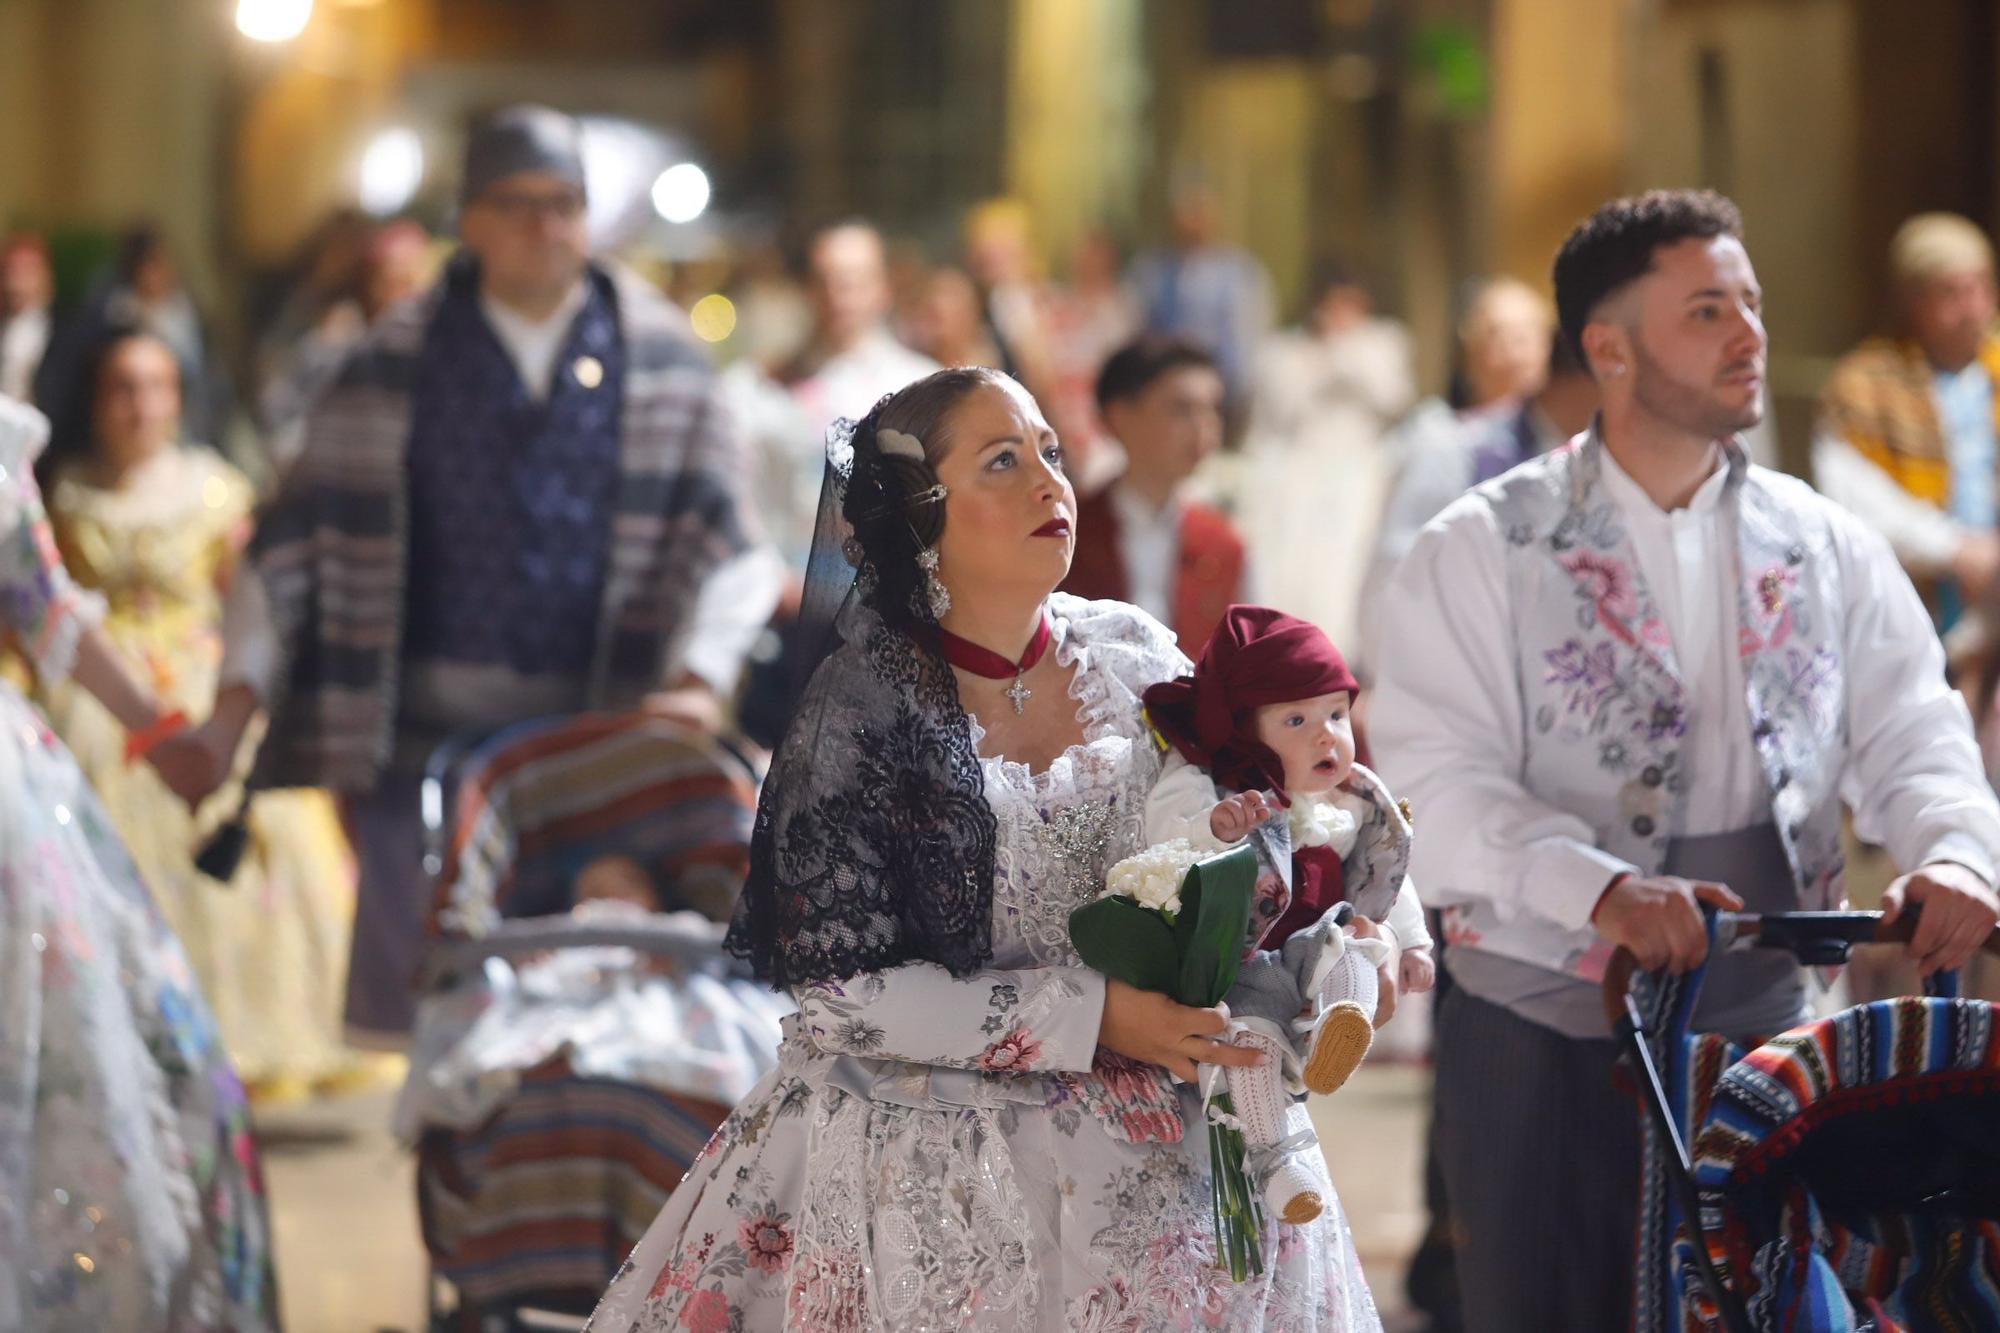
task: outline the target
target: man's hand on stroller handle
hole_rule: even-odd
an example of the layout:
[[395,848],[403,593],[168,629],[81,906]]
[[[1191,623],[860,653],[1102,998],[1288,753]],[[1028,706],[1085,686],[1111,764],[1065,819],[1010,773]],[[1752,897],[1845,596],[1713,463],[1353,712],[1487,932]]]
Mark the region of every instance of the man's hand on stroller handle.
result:
[[[1953,863],[1937,863],[1896,881],[1882,911],[1795,912],[1757,915],[1725,912],[1717,919],[1717,942],[1734,941],[1733,947],[1782,948],[1792,953],[1802,967],[1845,963],[1849,947],[1866,943],[1903,945],[1913,958],[1938,959],[1925,973],[1959,968],[1981,949],[2000,958],[2000,925],[1995,924],[1994,894],[1976,874]],[[1619,947],[1607,963],[1603,981],[1604,1011],[1614,1030],[1626,1012],[1626,992],[1636,971],[1649,970],[1629,947]],[[1931,926],[1933,907],[1939,910],[1940,926]]]
[[1701,907],[1704,903],[1726,911],[1741,910],[1743,901],[1726,886],[1668,876],[1643,877],[1625,876],[1614,881],[1601,898],[1592,916],[1593,927],[1608,941],[1629,951],[1643,969],[1685,972],[1699,965],[1706,956],[1709,938]]
[[1916,928],[1907,946],[1907,954],[1924,975],[1963,968],[1988,941],[2000,919],[2000,899],[1979,874],[1953,862],[1934,862],[1896,880],[1885,893],[1882,906],[1884,926],[1894,923],[1910,904],[1922,908]]

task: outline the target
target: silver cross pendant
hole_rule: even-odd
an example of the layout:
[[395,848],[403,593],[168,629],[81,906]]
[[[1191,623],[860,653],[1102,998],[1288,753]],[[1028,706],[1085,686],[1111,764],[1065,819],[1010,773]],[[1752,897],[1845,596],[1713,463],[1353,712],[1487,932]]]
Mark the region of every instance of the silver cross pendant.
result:
[[1012,683],[1004,693],[1011,700],[1016,716],[1023,714],[1025,702],[1032,697],[1033,691],[1025,686],[1022,682],[1021,678],[1018,674]]

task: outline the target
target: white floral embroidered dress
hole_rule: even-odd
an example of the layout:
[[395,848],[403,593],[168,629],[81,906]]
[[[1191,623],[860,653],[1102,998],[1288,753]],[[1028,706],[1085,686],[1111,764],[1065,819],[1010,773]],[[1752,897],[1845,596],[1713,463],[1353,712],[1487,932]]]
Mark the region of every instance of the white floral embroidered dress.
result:
[[1166,632],[1135,608],[1056,595],[1050,602],[1058,661],[1075,669],[1072,692],[1086,736],[1042,773],[996,758],[982,764],[998,826],[991,963],[966,979],[922,962],[800,989],[776,1072],[765,1078],[722,1126],[606,1295],[590,1326],[599,1333],[647,1330],[934,1330],[1375,1329],[1380,1327],[1338,1204],[1308,1227],[1273,1226],[1263,1277],[1234,1285],[1214,1261],[1206,1146],[1194,1089],[1178,1093],[1186,1134],[1164,1142],[1157,1116],[1122,1112],[1116,1080],[1090,1079],[1104,980],[1079,964],[1067,941],[1067,913],[1100,890],[1107,865],[1142,848],[1142,807],[1159,765],[1140,718],[1138,690],[1187,668]]
[[[187,1333],[191,1330],[255,1333],[278,1326],[268,1223],[245,1099],[186,958],[73,757],[13,686],[0,681],[0,1330],[42,1333]],[[80,638],[102,608],[63,573],[31,470],[43,433],[26,408],[0,397],[0,635],[21,647],[44,680],[67,678]]]

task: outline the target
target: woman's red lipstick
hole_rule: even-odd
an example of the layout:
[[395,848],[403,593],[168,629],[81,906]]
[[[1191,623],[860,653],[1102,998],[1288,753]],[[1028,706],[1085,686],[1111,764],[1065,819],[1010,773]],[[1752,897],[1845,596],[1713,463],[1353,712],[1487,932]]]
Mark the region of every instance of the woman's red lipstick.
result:
[[1058,516],[1050,520],[1039,528],[1031,535],[1041,537],[1067,536],[1071,530],[1069,519]]

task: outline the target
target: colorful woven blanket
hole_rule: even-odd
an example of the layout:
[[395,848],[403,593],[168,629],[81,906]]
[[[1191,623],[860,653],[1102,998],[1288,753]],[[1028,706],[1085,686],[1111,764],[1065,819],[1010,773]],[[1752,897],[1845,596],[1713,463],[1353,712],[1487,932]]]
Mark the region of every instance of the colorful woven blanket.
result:
[[[1695,986],[1663,985],[1653,997],[1663,1074],[1678,1124],[1700,1126],[1691,1148],[1710,1257],[1745,1302],[1758,1329],[1910,1331],[2000,1329],[2000,1229],[1993,1221],[2000,1198],[2000,1144],[1990,1130],[2000,1101],[2000,1047],[1990,1006],[1979,1001],[1907,998],[1855,1007],[1744,1052],[1717,1036],[1685,1034]],[[1667,1149],[1648,1128],[1644,1163],[1636,1327],[1641,1333],[1708,1333],[1722,1327],[1694,1266],[1694,1254],[1665,1172]]]

